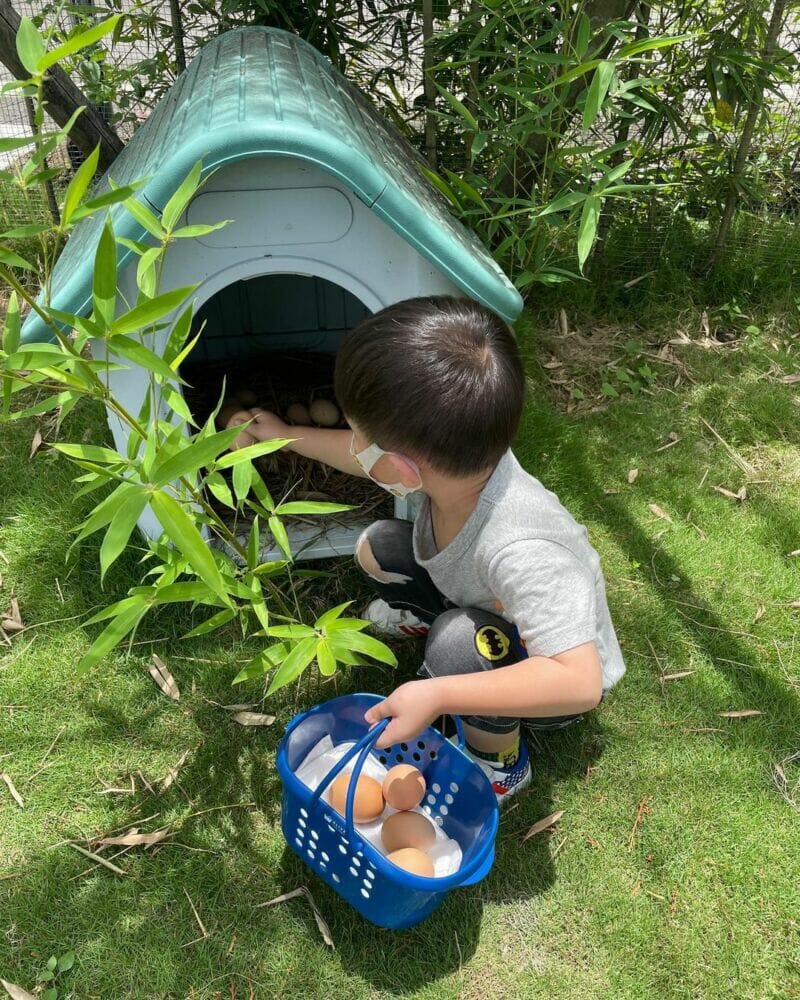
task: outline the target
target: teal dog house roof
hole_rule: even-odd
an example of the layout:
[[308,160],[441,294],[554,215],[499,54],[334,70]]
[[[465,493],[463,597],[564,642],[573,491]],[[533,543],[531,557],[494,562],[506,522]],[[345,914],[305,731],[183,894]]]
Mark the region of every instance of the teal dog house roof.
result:
[[[141,126],[101,180],[95,193],[109,189],[108,176],[120,185],[147,177],[139,196],[159,213],[195,162],[201,159],[205,173],[230,162],[259,157],[282,156],[310,162],[338,179],[391,228],[461,290],[511,322],[522,312],[521,296],[479,240],[449,212],[446,200],[420,170],[420,159],[407,141],[382,118],[361,92],[332,67],[329,61],[301,38],[281,30],[252,26],[222,34],[206,45]],[[53,271],[51,300],[54,307],[81,315],[90,313],[94,254],[103,224],[103,212],[86,218],[74,229]],[[136,240],[146,239],[145,232],[121,204],[110,208],[116,234]],[[25,342],[48,339],[48,331],[36,313],[30,313],[22,329]],[[118,271],[125,267],[134,253],[118,246]]]

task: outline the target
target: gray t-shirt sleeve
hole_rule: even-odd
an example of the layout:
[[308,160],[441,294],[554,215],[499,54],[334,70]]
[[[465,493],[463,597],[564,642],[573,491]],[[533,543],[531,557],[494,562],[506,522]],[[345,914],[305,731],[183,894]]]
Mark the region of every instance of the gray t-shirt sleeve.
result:
[[593,574],[565,546],[545,539],[524,539],[509,543],[493,556],[488,567],[488,581],[502,614],[516,626],[530,656],[553,656],[596,638],[596,600]]

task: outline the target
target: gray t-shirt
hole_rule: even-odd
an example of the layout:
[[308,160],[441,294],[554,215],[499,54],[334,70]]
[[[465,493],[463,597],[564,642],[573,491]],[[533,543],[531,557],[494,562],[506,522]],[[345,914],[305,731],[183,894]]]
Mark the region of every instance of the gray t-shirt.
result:
[[481,493],[477,505],[456,537],[441,551],[437,551],[432,532],[429,497],[425,497],[414,525],[413,543],[416,561],[427,570],[436,586],[453,605],[494,611],[516,626],[529,655],[553,656],[591,640],[596,642],[602,666],[604,691],[610,689],[625,673],[625,665],[610,616],[598,554],[588,540],[587,531],[537,479],[526,472],[510,450],[504,454]]

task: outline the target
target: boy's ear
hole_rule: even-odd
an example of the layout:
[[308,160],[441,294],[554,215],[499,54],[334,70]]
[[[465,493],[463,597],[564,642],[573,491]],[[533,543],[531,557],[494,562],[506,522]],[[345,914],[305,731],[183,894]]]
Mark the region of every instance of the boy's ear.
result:
[[386,456],[394,469],[397,477],[395,481],[398,481],[407,487],[413,487],[418,486],[421,480],[419,472],[416,467],[399,455],[391,454]]

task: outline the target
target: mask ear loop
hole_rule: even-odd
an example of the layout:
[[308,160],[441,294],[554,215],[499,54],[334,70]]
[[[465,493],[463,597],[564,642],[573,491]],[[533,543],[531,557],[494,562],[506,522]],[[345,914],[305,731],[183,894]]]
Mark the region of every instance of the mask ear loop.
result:
[[[411,466],[417,476],[418,484],[414,487],[407,487],[402,484],[378,484],[392,492],[391,486],[401,487],[403,491],[414,492],[422,488],[421,474],[418,466],[413,460],[399,453],[382,449],[377,443],[372,443],[359,452],[354,452],[354,432],[351,436],[350,453],[365,474],[376,482],[372,476],[371,472],[378,460],[384,456],[392,456]],[[364,459],[369,464],[365,466]]]

